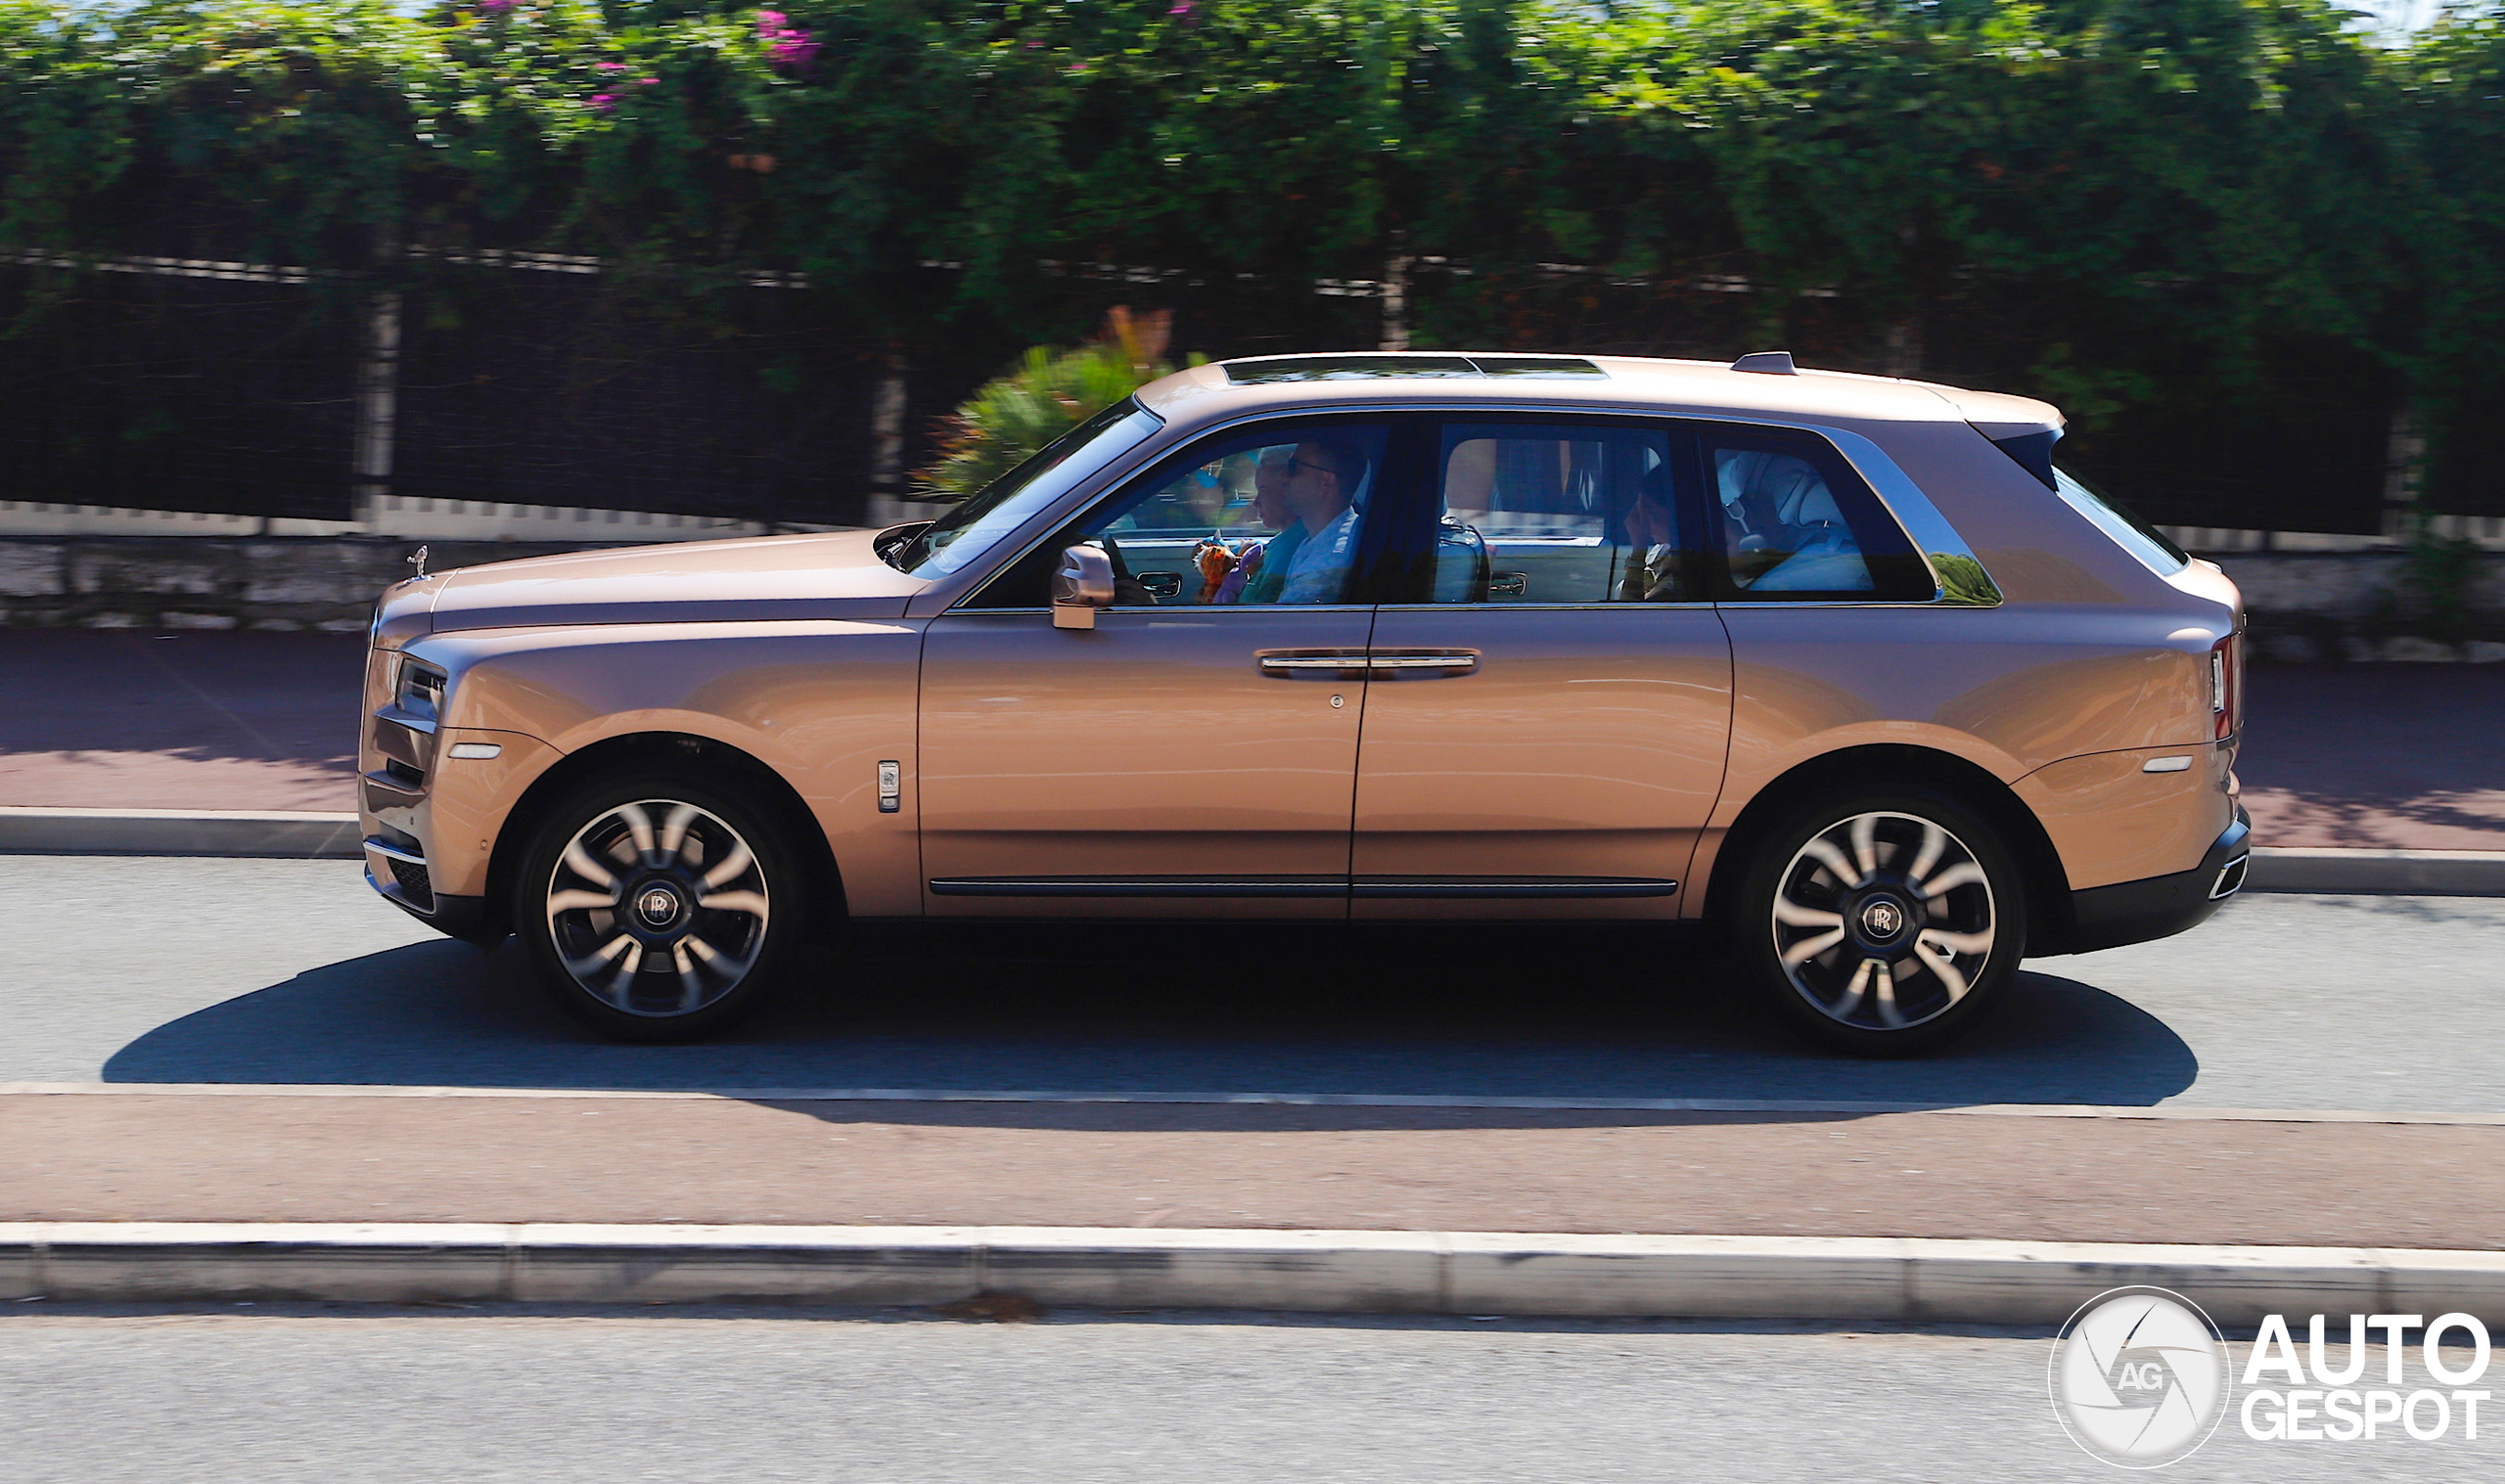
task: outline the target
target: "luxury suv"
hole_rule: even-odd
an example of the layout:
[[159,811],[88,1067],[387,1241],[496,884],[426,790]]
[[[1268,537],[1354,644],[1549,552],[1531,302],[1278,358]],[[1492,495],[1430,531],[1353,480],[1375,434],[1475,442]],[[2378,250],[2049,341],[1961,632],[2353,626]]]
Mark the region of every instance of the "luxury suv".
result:
[[1815,370],[1769,351],[1732,363],[1457,353],[1301,355],[1208,364],[1143,386],[936,520],[888,529],[591,552],[422,575],[385,593],[373,623],[360,781],[369,880],[392,905],[483,947],[519,933],[557,999],[613,1035],[665,1040],[706,1033],[752,1007],[840,921],[899,919],[1601,920],[1710,922],[1776,1012],[1828,1045],[1867,1054],[1920,1051],[1957,1035],[2008,989],[2020,960],[2160,937],[2198,923],[2242,884],[2249,832],[2235,779],[2243,611],[2234,586],[2055,465],[2060,414],[2039,401]]

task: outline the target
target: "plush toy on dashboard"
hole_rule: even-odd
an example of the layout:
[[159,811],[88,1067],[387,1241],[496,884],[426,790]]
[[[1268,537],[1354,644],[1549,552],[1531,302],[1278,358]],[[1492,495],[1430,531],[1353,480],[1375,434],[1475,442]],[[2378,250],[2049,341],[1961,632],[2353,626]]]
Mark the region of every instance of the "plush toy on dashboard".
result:
[[1229,575],[1236,570],[1239,561],[1238,553],[1213,533],[1200,542],[1195,550],[1195,559],[1204,583],[1196,602],[1206,605],[1216,600]]

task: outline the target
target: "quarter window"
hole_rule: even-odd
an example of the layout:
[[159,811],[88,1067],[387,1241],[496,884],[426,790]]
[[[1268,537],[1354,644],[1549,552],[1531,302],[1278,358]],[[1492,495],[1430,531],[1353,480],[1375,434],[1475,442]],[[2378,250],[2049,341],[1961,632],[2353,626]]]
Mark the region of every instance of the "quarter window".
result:
[[1708,520],[1716,526],[1718,584],[1725,599],[1775,601],[1798,600],[1921,601],[1936,595],[1929,571],[1880,503],[1830,445],[1814,436],[1772,429],[1707,428],[1703,434],[1702,460],[1709,494]]

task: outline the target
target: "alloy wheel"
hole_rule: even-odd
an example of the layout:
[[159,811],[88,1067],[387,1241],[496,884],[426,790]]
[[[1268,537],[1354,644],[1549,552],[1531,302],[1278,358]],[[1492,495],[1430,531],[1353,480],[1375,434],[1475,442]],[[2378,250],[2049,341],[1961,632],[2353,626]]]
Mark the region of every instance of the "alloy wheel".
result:
[[614,805],[574,833],[552,870],[545,902],[550,938],[569,976],[596,1000],[631,1016],[665,1018],[691,1014],[724,999],[750,975],[764,945],[771,905],[764,872],[749,842],[720,816],[684,800],[650,799]]
[[1813,834],[1796,853],[1776,886],[1770,923],[1780,967],[1797,993],[1829,1020],[1866,1030],[1900,1031],[1934,1020],[1962,1001],[1989,964],[1995,943],[1995,906],[1988,875],[1970,847],[1936,822],[1896,811],[1853,815]]

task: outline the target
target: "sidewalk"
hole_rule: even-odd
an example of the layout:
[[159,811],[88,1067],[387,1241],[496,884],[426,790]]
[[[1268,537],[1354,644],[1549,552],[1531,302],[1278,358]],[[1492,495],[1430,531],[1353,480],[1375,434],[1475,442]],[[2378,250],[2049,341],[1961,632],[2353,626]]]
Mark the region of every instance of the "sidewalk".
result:
[[1433,1231],[1936,1238],[2481,1250],[2505,1249],[2505,1186],[2462,1177],[2505,1162],[2505,1124],[2001,1113],[1654,1112],[1242,1105],[772,1102],[706,1098],[114,1092],[0,1093],[0,1221],[563,1223]]
[[353,787],[364,645],[362,635],[0,628],[0,806],[263,811],[349,811],[355,807]]
[[[0,629],[0,806],[350,811],[363,649],[357,635]],[[2259,843],[2265,846],[2505,851],[2505,664],[2254,665],[2240,774]]]

